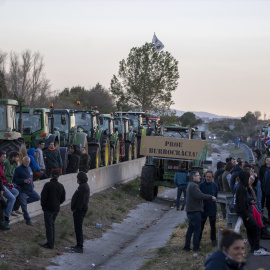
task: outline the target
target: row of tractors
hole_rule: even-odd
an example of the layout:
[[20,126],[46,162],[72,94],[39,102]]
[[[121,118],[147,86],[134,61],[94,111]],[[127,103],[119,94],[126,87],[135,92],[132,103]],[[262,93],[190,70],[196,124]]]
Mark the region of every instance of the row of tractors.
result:
[[2,99],[0,102],[0,149],[7,152],[16,151],[20,153],[20,162],[27,153],[27,149],[34,147],[37,148],[40,140],[44,140],[46,149],[50,142],[54,142],[55,146],[60,150],[64,166],[62,171],[65,172],[67,161],[67,156],[70,146],[74,144],[85,148],[91,159],[91,169],[118,163],[122,161],[127,161],[138,158],[139,154],[141,136],[154,134],[160,132],[154,120],[152,126],[148,124],[148,118],[144,112],[128,112],[130,113],[117,112],[113,114],[100,114],[97,108],[86,110],[79,109],[75,110],[65,109],[55,109],[52,103],[50,109],[26,107],[19,105],[17,101],[9,99]]

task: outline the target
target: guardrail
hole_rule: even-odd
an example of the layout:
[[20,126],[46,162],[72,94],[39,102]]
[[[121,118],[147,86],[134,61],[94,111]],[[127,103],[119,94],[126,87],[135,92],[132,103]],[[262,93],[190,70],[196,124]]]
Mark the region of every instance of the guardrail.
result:
[[[120,183],[125,183],[134,179],[141,175],[141,170],[145,163],[145,157],[129,161],[96,169],[90,170],[87,174],[88,178],[88,182],[90,189],[91,195],[99,192]],[[64,185],[66,192],[66,201],[60,206],[66,205],[70,202],[73,195],[78,185],[77,182],[77,173],[73,174],[68,174],[60,176],[58,181]],[[41,208],[40,201],[38,201],[27,205],[29,216],[33,217],[43,213]],[[45,180],[35,181],[34,183],[35,187],[35,191],[39,194],[41,194],[44,184],[50,181],[50,178]],[[14,223],[24,219],[21,215],[16,217],[10,216],[10,223]]]
[[250,163],[255,162],[255,157],[254,159],[253,151],[245,144],[244,143],[240,143],[240,147],[245,153],[248,159],[249,164]]

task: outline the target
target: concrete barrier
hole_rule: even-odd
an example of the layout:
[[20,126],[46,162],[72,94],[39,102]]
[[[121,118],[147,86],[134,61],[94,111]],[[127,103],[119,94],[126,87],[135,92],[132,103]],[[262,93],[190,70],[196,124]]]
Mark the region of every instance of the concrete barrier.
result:
[[[124,183],[132,180],[136,178],[141,175],[141,171],[142,167],[145,163],[145,157],[138,159],[109,166],[91,170],[87,173],[88,177],[88,182],[91,191],[91,195],[99,192],[120,183]],[[68,174],[59,177],[59,182],[63,184],[65,188],[66,192],[66,201],[62,205],[69,204],[74,193],[78,185],[77,182],[77,174]],[[31,218],[43,213],[41,208],[40,201],[28,204],[28,212]],[[35,191],[40,195],[44,185],[44,184],[51,180],[49,179],[34,182],[35,187]],[[11,216],[10,219],[10,223],[14,223],[24,219],[22,216],[15,217]]]

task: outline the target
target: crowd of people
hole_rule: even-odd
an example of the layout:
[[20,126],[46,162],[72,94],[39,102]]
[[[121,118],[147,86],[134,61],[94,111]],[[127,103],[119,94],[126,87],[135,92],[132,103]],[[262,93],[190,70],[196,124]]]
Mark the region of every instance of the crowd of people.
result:
[[[208,171],[204,174],[204,179],[201,183],[201,174],[197,171],[193,171],[189,174],[186,169],[186,165],[182,163],[181,169],[175,173],[174,183],[179,187],[176,202],[176,209],[180,211],[180,197],[183,192],[184,198],[181,210],[186,210],[188,221],[188,228],[186,234],[184,249],[186,251],[200,251],[200,243],[203,236],[203,231],[208,217],[211,228],[210,237],[213,246],[217,246],[216,235],[217,197],[219,192],[231,193],[233,198],[229,206],[230,211],[242,218],[246,231],[251,253],[256,256],[261,256],[270,255],[265,248],[260,245],[260,239],[270,239],[270,232],[267,228],[270,223],[270,157],[266,155],[266,152],[256,149],[254,152],[255,162],[249,163],[240,158],[236,159],[228,157],[225,162],[218,162],[216,172]],[[220,249],[206,261],[206,269],[244,269],[243,259],[244,247],[242,236],[235,232],[229,230],[225,230]],[[224,220],[226,217],[226,204],[220,203],[220,206]],[[191,240],[193,234],[193,247],[191,250]],[[267,210],[267,216],[264,208],[265,206]],[[231,239],[230,244],[227,239]],[[222,265],[227,267],[220,268]]]
[[[40,245],[44,248],[54,248],[54,239],[55,235],[54,224],[57,216],[60,210],[60,206],[65,200],[65,190],[63,185],[58,182],[58,178],[62,173],[63,164],[60,152],[54,145],[54,141],[50,143],[48,148],[44,150],[45,145],[44,141],[40,141],[37,149],[31,148],[27,151],[28,156],[24,156],[22,160],[22,164],[18,165],[20,154],[14,151],[10,152],[8,158],[5,151],[0,151],[0,229],[5,230],[10,230],[10,216],[24,215],[23,216],[27,225],[34,226],[27,210],[27,205],[34,202],[41,200],[41,205],[44,212],[44,219],[47,239],[47,243]],[[90,189],[87,183],[88,179],[86,174],[90,168],[90,157],[86,152],[84,147],[81,149],[75,145],[72,145],[68,158],[68,164],[66,169],[66,173],[78,173],[77,177],[79,186],[72,198],[71,207],[73,214],[75,232],[77,241],[77,245],[72,247],[73,252],[83,253],[83,241],[82,226],[83,220],[88,208],[88,203],[90,195]],[[34,180],[52,178],[44,186],[40,196],[34,189]]]

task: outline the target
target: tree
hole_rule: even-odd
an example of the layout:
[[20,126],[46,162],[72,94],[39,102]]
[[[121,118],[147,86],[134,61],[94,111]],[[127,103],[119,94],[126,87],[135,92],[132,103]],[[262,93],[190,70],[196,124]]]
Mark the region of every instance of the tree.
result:
[[182,126],[192,126],[196,125],[196,115],[194,113],[190,112],[188,112],[184,113],[181,117],[180,116],[178,120],[180,121]]
[[245,116],[241,118],[241,121],[249,125],[253,125],[256,124],[257,120],[256,116],[250,111],[248,111]]
[[6,98],[8,97],[8,93],[5,80],[5,76],[3,72],[0,69],[0,98]]
[[116,99],[116,103],[118,108],[125,106],[126,107],[133,107],[144,110],[154,109],[157,107],[166,108],[168,109],[173,104],[171,93],[173,91],[177,88],[178,84],[177,80],[179,79],[178,65],[178,61],[172,57],[170,53],[166,51],[157,52],[152,43],[147,43],[141,47],[135,47],[131,49],[127,59],[120,61],[118,77],[114,75],[110,83],[112,93]]

